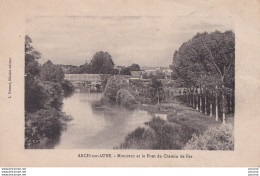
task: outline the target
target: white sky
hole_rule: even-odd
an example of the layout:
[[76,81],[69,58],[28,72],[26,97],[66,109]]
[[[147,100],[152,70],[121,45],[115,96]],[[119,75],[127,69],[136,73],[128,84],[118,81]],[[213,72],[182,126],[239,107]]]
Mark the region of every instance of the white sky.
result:
[[33,46],[42,53],[42,57],[38,62],[43,63],[49,59],[58,64],[65,64],[80,65],[84,64],[86,60],[90,61],[95,52],[102,51],[106,51],[110,53],[115,64],[117,65],[128,66],[133,63],[137,63],[141,66],[168,66],[171,64],[174,51],[178,49],[182,43],[188,40],[199,32],[211,32],[217,30],[223,31],[228,30],[233,30],[233,24],[231,19],[227,17],[212,18],[206,14],[202,14],[195,11],[185,16],[171,17],[156,16],[152,17],[142,16],[134,16],[114,17],[110,16],[104,17],[87,16],[59,17],[43,17],[43,16],[28,18],[26,22],[26,32],[31,38],[33,42]]

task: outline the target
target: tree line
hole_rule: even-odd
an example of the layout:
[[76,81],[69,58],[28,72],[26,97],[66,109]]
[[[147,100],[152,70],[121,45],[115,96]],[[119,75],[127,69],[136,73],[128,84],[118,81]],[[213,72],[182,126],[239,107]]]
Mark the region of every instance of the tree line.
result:
[[37,144],[49,143],[60,135],[62,130],[66,127],[66,122],[71,118],[61,111],[63,102],[63,98],[69,96],[73,93],[74,89],[73,85],[68,81],[64,79],[64,73],[61,67],[52,63],[51,61],[48,61],[42,65],[37,62],[41,58],[41,54],[32,46],[32,41],[30,37],[26,35],[25,38],[25,148],[29,148]]
[[217,31],[210,33],[205,32],[203,33],[199,33],[187,42],[183,43],[179,49],[174,52],[171,68],[173,71],[172,77],[176,82],[178,87],[184,87],[187,89],[186,98],[181,100],[186,101],[187,105],[191,106],[202,112],[211,116],[214,112],[217,121],[221,113],[223,122],[225,122],[227,113],[234,113],[234,107],[235,103],[234,99],[235,83],[235,34],[231,31],[222,32]]
[[100,51],[94,54],[90,62],[86,61],[85,64],[79,66],[67,65],[62,65],[69,68],[68,69],[66,72],[66,73],[71,74],[104,74],[119,75],[117,74],[126,75],[130,75],[131,73],[129,72],[134,71],[140,71],[140,67],[137,63],[136,65],[135,63],[129,66],[125,66],[115,67],[114,61],[113,60],[111,56],[108,52]]

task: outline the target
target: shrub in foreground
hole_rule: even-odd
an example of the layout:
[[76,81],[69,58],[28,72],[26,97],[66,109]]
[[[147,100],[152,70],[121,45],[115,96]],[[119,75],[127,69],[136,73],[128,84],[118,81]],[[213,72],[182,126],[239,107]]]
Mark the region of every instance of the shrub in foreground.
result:
[[126,149],[150,149],[154,148],[155,142],[155,134],[153,130],[151,129],[147,129],[139,127],[134,131],[126,136],[125,141],[119,148]]
[[149,127],[145,128],[138,128],[127,136],[124,143],[120,146],[120,148],[129,149],[129,148],[134,149],[182,149],[183,147],[186,143],[191,138],[193,133],[197,132],[192,128],[185,125],[181,125],[173,123],[166,122],[166,121],[156,117],[150,121],[146,123],[145,124]]
[[49,142],[62,134],[60,132],[66,128],[66,124],[71,118],[63,113],[60,112],[55,109],[43,109],[33,113],[27,113],[25,116],[25,147],[27,148],[34,144],[46,143]]
[[206,130],[204,134],[198,137],[195,133],[185,146],[184,149],[187,150],[234,150],[234,139],[233,128],[231,124],[222,124],[221,126],[210,128],[207,130]]
[[159,118],[154,118],[149,122],[147,123],[151,129],[152,128],[155,131],[156,135],[156,142],[155,149],[182,149],[186,142],[191,138],[193,133],[196,133],[196,130],[186,125],[182,125],[174,123],[170,123],[166,121]]

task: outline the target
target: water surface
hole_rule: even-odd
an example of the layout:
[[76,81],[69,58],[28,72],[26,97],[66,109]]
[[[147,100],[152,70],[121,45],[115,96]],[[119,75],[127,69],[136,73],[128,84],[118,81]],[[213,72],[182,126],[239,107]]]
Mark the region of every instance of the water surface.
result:
[[152,115],[145,111],[139,110],[129,111],[121,107],[112,106],[108,106],[104,108],[93,108],[92,104],[100,100],[102,93],[76,93],[68,98],[64,100],[63,112],[67,114],[72,116],[73,120],[69,122],[67,130],[63,132],[60,138],[60,142],[53,148],[68,149],[81,149],[85,148],[94,149],[111,149],[115,146],[119,146],[124,140],[127,134],[133,131],[138,127],[142,127],[145,126],[143,122],[147,122],[152,119]]

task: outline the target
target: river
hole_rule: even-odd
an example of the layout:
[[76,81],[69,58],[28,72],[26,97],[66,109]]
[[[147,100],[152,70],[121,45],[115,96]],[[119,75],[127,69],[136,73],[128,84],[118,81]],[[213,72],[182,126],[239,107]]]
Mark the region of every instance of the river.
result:
[[118,146],[122,143],[127,135],[138,127],[144,127],[144,122],[148,122],[153,116],[146,111],[138,110],[132,111],[128,111],[121,107],[119,107],[93,108],[92,105],[94,102],[99,101],[102,95],[101,93],[74,93],[72,96],[63,100],[63,111],[68,115],[72,116],[73,120],[68,123],[67,131],[63,131],[58,144],[56,144],[54,148],[59,149],[84,149],[82,148],[91,149],[113,149],[113,147]]

